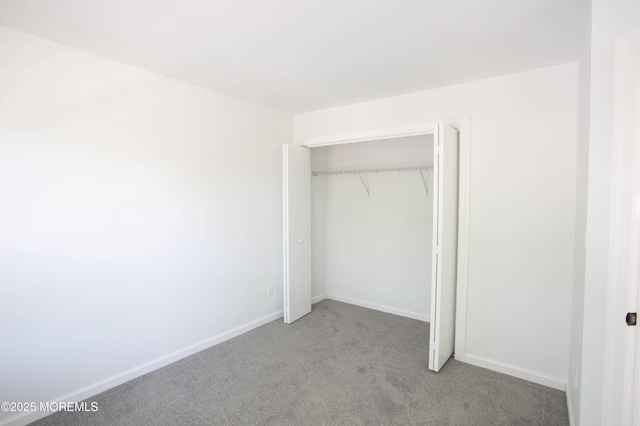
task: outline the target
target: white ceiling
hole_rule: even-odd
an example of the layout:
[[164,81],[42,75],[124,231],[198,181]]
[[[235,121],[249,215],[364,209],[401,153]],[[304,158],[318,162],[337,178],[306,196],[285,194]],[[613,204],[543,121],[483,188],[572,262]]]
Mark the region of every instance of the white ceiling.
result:
[[282,110],[295,113],[396,95],[577,60],[587,17],[588,1],[582,0],[208,0],[0,0],[0,24],[114,60]]

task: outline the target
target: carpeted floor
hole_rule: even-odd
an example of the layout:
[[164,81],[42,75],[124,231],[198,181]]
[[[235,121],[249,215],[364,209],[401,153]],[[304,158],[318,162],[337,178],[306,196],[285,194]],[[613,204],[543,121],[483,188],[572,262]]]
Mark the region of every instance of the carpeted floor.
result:
[[313,312],[290,326],[278,320],[93,397],[86,401],[98,401],[98,412],[67,412],[54,414],[35,423],[39,425],[201,425],[372,425],[393,424],[440,425],[568,425],[565,393],[487,370],[450,360],[438,374],[427,371],[429,324],[329,300],[313,305]]

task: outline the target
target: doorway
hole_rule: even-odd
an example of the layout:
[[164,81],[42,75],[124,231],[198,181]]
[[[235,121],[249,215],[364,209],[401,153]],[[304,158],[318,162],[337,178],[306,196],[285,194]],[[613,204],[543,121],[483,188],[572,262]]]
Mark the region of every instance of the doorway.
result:
[[[455,351],[456,291],[458,264],[459,136],[457,130],[443,123],[438,123],[426,131],[407,133],[406,130],[386,132],[388,136],[403,136],[430,135],[432,139],[432,168],[427,164],[397,166],[394,171],[400,172],[411,169],[420,173],[425,195],[429,195],[426,173],[432,170],[431,187],[433,197],[431,209],[433,219],[431,252],[430,331],[429,369],[437,372]],[[285,278],[285,322],[290,323],[311,311],[311,271],[312,267],[311,232],[311,157],[309,148],[314,147],[312,143],[304,147],[284,145],[284,256]],[[357,176],[366,194],[370,198],[369,175],[394,168],[385,163],[384,168],[374,167],[361,169],[355,168],[344,170],[317,170],[315,176],[329,174],[333,176],[344,174]],[[333,140],[329,143],[317,143],[316,146],[386,139],[379,130],[376,137],[365,137],[358,140],[346,138]],[[430,263],[426,258],[425,265]]]
[[433,134],[311,148],[311,251],[312,301],[327,298],[429,322],[433,223]]

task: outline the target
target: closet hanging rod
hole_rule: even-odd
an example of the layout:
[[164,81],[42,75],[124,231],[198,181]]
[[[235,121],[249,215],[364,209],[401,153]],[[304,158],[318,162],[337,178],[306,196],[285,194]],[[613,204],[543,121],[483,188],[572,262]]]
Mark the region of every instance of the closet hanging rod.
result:
[[330,171],[326,171],[318,170],[312,172],[313,176],[330,175],[340,175],[357,174],[359,175],[363,173],[367,174],[368,173],[391,172],[414,171],[428,171],[433,169],[433,167],[421,166],[415,166],[413,167],[407,167],[385,168],[363,169],[357,169]]

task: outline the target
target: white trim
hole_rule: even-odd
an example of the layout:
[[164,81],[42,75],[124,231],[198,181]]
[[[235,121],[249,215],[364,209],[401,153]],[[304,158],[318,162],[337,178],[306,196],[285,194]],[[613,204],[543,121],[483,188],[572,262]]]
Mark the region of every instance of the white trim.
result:
[[[284,312],[281,310],[243,325],[164,355],[95,383],[56,398],[49,402],[79,402],[112,388],[187,357],[201,351],[238,336],[282,317]],[[21,413],[15,416],[0,421],[0,426],[10,425],[15,426],[25,425],[52,414],[52,412],[36,412]]]
[[566,382],[564,380],[542,373],[516,366],[476,355],[467,353],[465,362],[480,367],[518,378],[545,386],[564,391],[566,390],[567,386]]
[[325,298],[332,300],[362,307],[378,311],[392,314],[425,322],[429,322],[431,316],[410,311],[379,304],[357,299],[355,299],[331,293],[327,293]]
[[435,128],[435,124],[431,122],[427,123],[407,124],[375,129],[369,129],[358,131],[329,135],[295,139],[292,144],[305,146],[310,148],[331,145],[386,139],[427,134],[432,134]]
[[458,220],[458,247],[456,296],[455,347],[454,357],[457,361],[465,362],[466,356],[466,328],[468,285],[469,247],[470,209],[470,142],[471,128],[470,117],[459,122],[457,128],[459,132],[459,189]]
[[611,191],[611,203],[607,292],[607,302],[605,314],[604,369],[602,424],[637,424],[639,415],[636,409],[636,401],[640,395],[637,360],[640,355],[637,348],[637,327],[627,327],[623,320],[627,311],[638,311],[638,281],[640,277],[639,248],[640,228],[640,122],[637,117],[640,112],[640,82],[638,76],[640,72],[640,30],[632,34],[617,41],[615,48],[615,61]]
[[315,296],[311,298],[311,303],[312,305],[326,299],[327,297],[327,293],[322,293],[322,294]]
[[575,421],[573,404],[572,387],[569,383],[567,383],[566,388],[566,395],[567,405],[569,424],[571,426],[576,426],[576,422]]
[[289,240],[288,236],[289,228],[289,200],[288,173],[289,167],[288,165],[289,149],[288,145],[283,145],[283,155],[282,159],[283,169],[282,181],[283,189],[283,254],[283,315],[285,324],[289,322],[289,247]]

